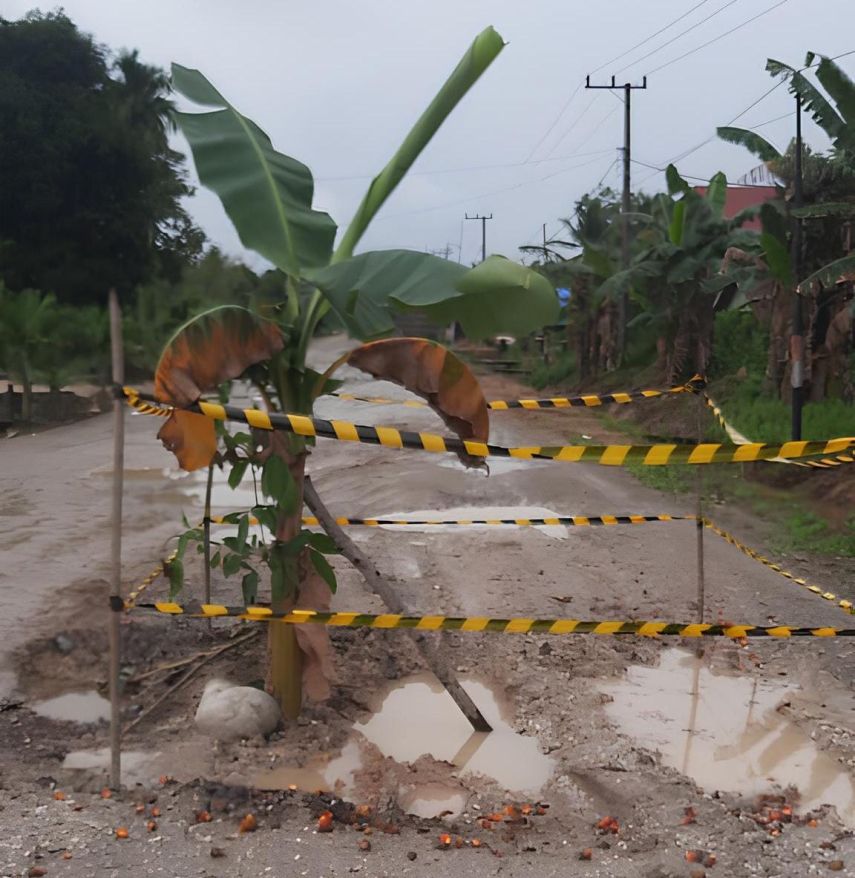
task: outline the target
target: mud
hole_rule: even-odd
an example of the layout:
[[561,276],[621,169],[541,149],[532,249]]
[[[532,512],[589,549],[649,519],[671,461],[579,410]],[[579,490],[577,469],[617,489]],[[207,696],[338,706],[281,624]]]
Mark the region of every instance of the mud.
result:
[[[107,740],[103,725],[48,719],[33,710],[44,699],[93,690],[106,695],[106,608],[109,418],[4,441],[0,488],[17,513],[4,518],[0,627],[7,700],[0,702],[0,874],[22,874],[35,865],[60,875],[156,872],[239,876],[264,874],[479,875],[689,876],[688,849],[716,853],[712,875],[822,875],[838,859],[848,875],[855,860],[845,783],[855,771],[853,674],[855,646],[844,640],[705,642],[689,761],[683,765],[694,669],[674,660],[673,644],[644,639],[446,633],[441,648],[499,730],[479,741],[446,707],[408,638],[395,631],[334,630],[336,677],[331,701],[313,706],[268,739],[217,746],[191,726],[196,703],[211,675],[252,685],[263,675],[263,638],[218,656],[125,736],[127,791],[102,800]],[[351,529],[414,612],[692,620],[697,615],[693,524],[677,522],[630,528],[569,528],[560,540],[531,528]],[[490,474],[463,472],[450,457],[320,441],[309,462],[313,480],[335,515],[428,514],[438,519],[536,508],[560,514],[691,513],[693,503],[641,487],[627,471],[566,464],[518,465]],[[128,480],[125,503],[125,580],[134,584],[167,551],[183,510],[192,521],[202,510],[196,478],[163,478],[174,466],[155,441],[156,418],[128,418],[128,466],[144,473]],[[841,612],[712,538],[706,539],[707,619],[839,626]],[[209,625],[137,613],[123,620],[123,716],[128,724],[182,676],[177,661],[228,643],[246,624],[225,619]],[[491,441],[508,444],[558,443],[587,435],[610,441],[593,411],[495,413]],[[322,403],[320,415],[440,432],[431,411],[335,401]],[[339,558],[335,609],[383,610]],[[799,816],[774,834],[758,819],[763,807],[756,794],[785,795]],[[763,548],[763,523],[722,507],[722,524]],[[809,572],[846,596],[853,597],[851,582],[819,560]],[[349,372],[347,391],[402,396],[402,391]],[[370,837],[354,826],[341,796],[370,812]],[[331,361],[342,343],[325,339],[313,353],[317,366]],[[328,808],[336,815],[333,833],[315,833],[317,814]],[[505,378],[486,392],[491,399],[520,395]],[[259,821],[256,833],[238,833],[239,820],[250,811]],[[201,595],[201,577],[191,563],[187,597]],[[215,577],[215,596],[234,599],[234,584]],[[604,816],[616,818],[618,833],[595,828]],[[441,831],[462,841],[438,850]],[[161,814],[148,832],[153,797]],[[128,826],[129,839],[116,841],[116,826]]]

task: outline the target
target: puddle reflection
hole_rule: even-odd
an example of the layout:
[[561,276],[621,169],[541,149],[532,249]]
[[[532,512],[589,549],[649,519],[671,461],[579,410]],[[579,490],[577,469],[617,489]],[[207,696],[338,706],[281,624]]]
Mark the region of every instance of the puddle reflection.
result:
[[607,714],[643,747],[660,752],[664,763],[681,771],[709,791],[720,790],[753,796],[777,788],[795,787],[800,793],[799,810],[808,811],[823,804],[834,804],[842,821],[855,827],[855,784],[852,777],[827,753],[820,751],[813,740],[777,709],[795,687],[751,678],[712,673],[694,654],[678,649],[663,650],[659,667],[631,666],[622,682],[600,687],[615,700],[606,706]]

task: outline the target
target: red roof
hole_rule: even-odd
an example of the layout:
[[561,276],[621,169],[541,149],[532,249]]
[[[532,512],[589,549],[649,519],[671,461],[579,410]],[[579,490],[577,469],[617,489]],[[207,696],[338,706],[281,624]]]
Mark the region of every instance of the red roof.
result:
[[[779,191],[775,186],[728,186],[724,210],[724,216],[731,219],[744,209],[762,204],[778,197]],[[743,224],[744,228],[761,230],[761,224],[759,218],[747,221]],[[708,187],[702,186],[694,187],[699,194],[705,195]]]

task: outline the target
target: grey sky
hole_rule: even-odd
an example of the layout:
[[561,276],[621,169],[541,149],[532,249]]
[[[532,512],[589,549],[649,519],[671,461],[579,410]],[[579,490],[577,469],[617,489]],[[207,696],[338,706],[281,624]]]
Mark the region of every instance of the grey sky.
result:
[[[307,163],[316,175],[316,206],[329,211],[341,228],[346,225],[372,175],[380,169],[475,36],[488,23],[497,28],[508,45],[454,113],[372,225],[360,248],[456,248],[463,233],[462,261],[474,261],[480,254],[480,224],[462,221],[464,211],[494,214],[488,225],[488,250],[518,258],[518,244],[539,242],[543,221],[552,232],[576,199],[601,179],[619,189],[618,147],[622,140],[622,103],[608,92],[579,90],[547,138],[532,152],[584,76],[697,5],[701,0],[626,0],[622,2],[442,0],[419,4],[397,0],[302,0],[64,0],[63,9],[81,28],[113,48],[138,48],[144,61],[167,67],[172,60],[200,69],[240,109],[268,132],[277,148]],[[646,59],[619,72],[618,82],[650,74],[648,91],[633,93],[633,155],[640,161],[659,166],[702,142],[775,84],[764,70],[766,56],[801,65],[808,49],[832,56],[855,49],[855,3],[851,0],[790,0],[718,42],[658,72],[651,71],[772,7],[782,0],[707,0],[678,24],[593,76],[597,83],[718,10],[712,18]],[[713,140],[677,163],[683,173],[707,177],[721,168],[734,180],[757,163],[744,150]],[[235,256],[244,253],[216,197],[201,188],[189,208],[213,241]],[[752,127],[790,112],[793,100],[782,86],[735,123]],[[782,149],[791,134],[791,118],[764,125],[759,131]],[[662,185],[662,175],[635,164],[632,182],[651,192]],[[4,0],[2,16],[15,19],[36,5],[30,1]],[[805,136],[818,149],[827,146],[817,128],[808,121]],[[854,54],[839,62],[855,77]],[[248,254],[247,261],[258,268],[261,260]]]

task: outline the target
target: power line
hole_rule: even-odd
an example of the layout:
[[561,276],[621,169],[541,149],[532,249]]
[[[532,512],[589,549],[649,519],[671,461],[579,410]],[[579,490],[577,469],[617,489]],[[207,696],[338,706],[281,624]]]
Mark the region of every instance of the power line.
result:
[[374,223],[390,219],[454,207],[479,199],[489,197],[545,181],[561,174],[586,167],[599,161],[601,157],[599,156],[590,161],[564,168],[539,178],[525,181],[488,192],[472,195],[450,202],[423,208],[419,208],[384,216],[377,217]]
[[574,120],[552,147],[547,154],[547,159],[564,140],[579,124],[584,117],[591,108],[596,100],[597,96],[595,95],[581,113]]
[[[610,148],[586,153],[573,152],[562,156],[549,157],[530,161],[514,162],[432,169],[417,171],[409,171],[407,176],[434,175],[500,169],[504,169],[564,161],[570,158],[577,158],[603,154],[612,150]],[[364,174],[346,175],[331,177],[315,177],[315,182],[337,182],[370,179],[377,175],[376,174]]]
[[713,44],[771,12],[790,1],[788,0],[780,0],[778,2],[743,22],[739,24],[710,40],[650,71],[648,75],[651,75],[668,67]]
[[633,61],[616,71],[616,74],[621,72],[645,60],[665,48],[711,19],[740,0],[730,0],[727,3],[715,10],[709,15],[692,25],[688,28],[639,58]]
[[582,87],[581,79],[570,97],[565,103],[545,132],[532,149],[527,157],[526,161],[530,161],[532,157],[554,129]]
[[638,43],[591,71],[592,75],[600,71],[616,62],[670,28],[688,16],[697,9],[706,4],[710,0],[702,0],[684,13]]

